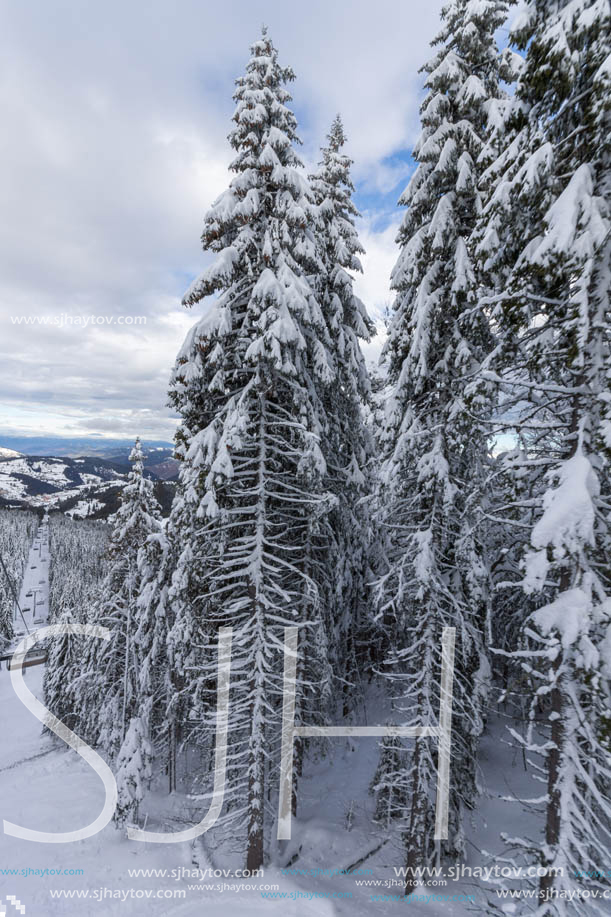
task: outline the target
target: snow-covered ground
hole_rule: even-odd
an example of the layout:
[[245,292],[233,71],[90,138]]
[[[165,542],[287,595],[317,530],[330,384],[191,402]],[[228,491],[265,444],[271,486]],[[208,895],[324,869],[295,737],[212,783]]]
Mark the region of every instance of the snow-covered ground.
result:
[[[27,907],[26,914],[74,916],[92,911],[101,915],[172,915],[194,917],[204,910],[209,917],[266,913],[292,917],[365,915],[405,906],[398,901],[372,901],[372,895],[403,895],[394,868],[404,866],[404,854],[398,837],[372,822],[374,803],[367,790],[378,759],[377,738],[331,739],[326,754],[311,762],[300,785],[300,814],[293,822],[293,839],[274,853],[275,866],[266,868],[264,878],[209,877],[199,881],[194,875],[143,877],[129,876],[129,869],[165,870],[239,869],[242,864],[215,829],[192,844],[145,844],[129,840],[111,824],[93,838],[68,844],[35,843],[0,834],[0,901],[13,894]],[[2,817],[18,825],[55,832],[72,830],[93,821],[103,806],[103,786],[95,773],[77,754],[55,738],[41,735],[40,723],[23,707],[12,688],[8,670],[0,669],[0,704],[4,741],[0,747],[0,793]],[[518,804],[504,801],[501,797],[539,795],[521,752],[509,743],[508,725],[513,725],[504,710],[494,708],[481,749],[481,800],[468,825],[466,866],[494,865],[502,850],[499,831],[521,836],[536,828]],[[45,625],[48,615],[48,527],[45,519],[34,536],[19,599],[25,618],[14,621],[17,634]],[[466,878],[416,890],[423,895],[476,895],[470,906],[458,900],[409,902],[409,912],[437,917],[484,911],[483,881]],[[194,803],[182,796],[169,797],[160,792],[146,800],[141,814],[150,818],[149,825],[170,832],[202,818]],[[367,709],[356,716],[364,722],[384,722],[389,715],[382,696],[369,689]],[[27,686],[42,700],[43,665],[23,670]],[[102,900],[75,898],[51,898],[50,890],[97,893]],[[26,869],[82,870],[81,875],[22,875]],[[146,891],[155,893],[184,891],[184,897],[137,898]],[[270,888],[292,896],[276,900],[261,897]],[[360,875],[330,875],[330,870],[370,870]],[[13,868],[20,874],[2,873]]]
[[[129,876],[128,869],[194,869],[193,856],[201,869],[211,866],[199,844],[195,850],[189,843],[174,845],[146,844],[128,841],[123,833],[109,825],[95,837],[69,844],[38,844],[0,834],[0,901],[14,894],[26,907],[26,917],[81,917],[85,913],[98,914],[102,917],[176,915],[180,917],[201,917],[203,903],[208,917],[225,917],[229,914],[297,914],[311,917],[335,913],[325,901],[295,902],[264,900],[254,886],[280,883],[283,890],[293,891],[298,886],[289,879],[275,879],[273,870],[267,870],[263,879],[247,880],[252,889],[245,892],[189,890],[188,886],[197,884],[196,878],[137,878]],[[16,824],[54,832],[71,830],[91,822],[102,809],[103,789],[98,776],[76,754],[49,737],[41,737],[40,725],[22,706],[12,690],[8,671],[4,667],[0,673],[0,703],[3,733],[11,738],[0,746],[0,797],[2,801],[2,817]],[[77,891],[107,889],[115,893],[114,898],[107,894],[101,900],[53,899],[49,890]],[[122,901],[116,894],[149,890],[155,893],[163,889],[185,891],[183,898],[145,899],[134,897]],[[1,871],[11,869],[28,869],[83,870],[82,875],[6,875]],[[33,667],[25,671],[26,684],[37,696],[42,697],[42,667]],[[183,804],[178,804],[176,816],[185,815]],[[246,880],[222,879],[229,885]],[[212,878],[205,883],[220,881]]]
[[55,461],[33,461],[24,455],[9,461],[0,462],[0,492],[5,498],[22,499],[28,495],[28,486],[26,481],[17,476],[23,475],[49,485],[62,488],[66,487],[69,483],[65,473],[68,466],[63,463]]
[[[293,837],[278,866],[266,868],[263,879],[168,877],[130,877],[128,869],[236,869],[242,864],[219,845],[213,832],[193,844],[146,844],[130,841],[111,824],[93,838],[69,844],[38,844],[0,834],[0,900],[14,894],[27,907],[26,915],[78,917],[84,914],[193,917],[262,914],[296,917],[368,915],[406,907],[403,903],[371,901],[372,894],[402,894],[401,888],[356,885],[357,881],[396,880],[393,867],[404,865],[400,844],[371,822],[373,803],[366,790],[377,759],[376,739],[334,740],[331,753],[311,768],[301,787],[302,813],[293,825]],[[54,832],[71,830],[93,821],[103,806],[102,782],[83,760],[56,740],[42,735],[39,722],[22,706],[12,690],[8,670],[0,671],[0,701],[3,734],[11,739],[0,746],[0,794],[3,818],[19,825]],[[506,745],[505,721],[499,714],[483,744],[483,797],[469,828],[467,865],[495,862],[481,854],[482,848],[492,853],[500,850],[499,830],[524,834],[526,821],[520,807],[499,799],[510,790],[518,796],[532,792],[531,777],[517,751]],[[442,887],[421,889],[422,894],[475,894],[478,898],[470,907],[454,901],[407,904],[409,913],[439,917],[484,911],[481,880],[465,880]],[[153,796],[149,804],[153,821],[168,831],[176,830],[180,821],[196,821],[196,814],[185,798]],[[371,869],[366,876],[286,875],[280,870],[290,854],[292,870]],[[2,875],[2,869],[83,870],[82,875]],[[25,682],[38,697],[42,697],[43,666],[26,669]],[[89,900],[51,897],[50,890],[88,891],[105,897]],[[184,898],[136,898],[147,890],[155,894],[162,890],[186,892]],[[293,897],[276,900],[264,899],[260,891],[271,885]],[[352,894],[344,899],[303,896]],[[222,891],[202,886],[223,884],[233,887]],[[240,884],[249,886],[246,890],[234,891]],[[380,847],[372,857],[366,853]]]
[[84,518],[92,514],[101,509],[103,505],[101,501],[95,498],[88,500],[79,500],[75,506],[65,511],[65,514],[72,517],[77,517]]

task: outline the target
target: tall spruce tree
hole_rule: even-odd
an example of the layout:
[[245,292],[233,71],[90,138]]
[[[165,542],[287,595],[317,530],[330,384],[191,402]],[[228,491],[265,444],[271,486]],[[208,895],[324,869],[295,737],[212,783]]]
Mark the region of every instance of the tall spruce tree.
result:
[[144,476],[142,448],[138,437],[129,457],[132,467],[122,492],[119,509],[110,520],[113,528],[108,551],[109,567],[100,591],[100,601],[90,621],[110,629],[110,641],[92,641],[80,680],[82,687],[81,714],[86,731],[113,758],[117,756],[128,731],[131,718],[138,714],[140,694],[139,599],[142,580],[138,562],[139,552],[150,536],[159,531],[161,525],[159,507],[153,491],[153,482]]
[[12,582],[2,569],[0,572],[0,581],[1,585],[0,596],[0,645],[3,646],[11,640],[14,634],[13,619],[15,608],[15,598],[13,594],[13,586]]
[[[75,694],[74,688],[82,663],[82,639],[71,634],[66,633],[54,638],[50,643],[43,681],[45,704],[50,711],[71,729],[78,728],[78,698]],[[54,610],[53,623],[68,626],[82,622],[75,620],[73,609],[68,606]]]
[[283,626],[296,625],[307,631],[300,650],[310,659],[315,628],[320,620],[318,587],[309,562],[308,545],[335,500],[325,486],[327,470],[320,444],[325,430],[320,388],[334,377],[326,323],[309,278],[321,270],[313,228],[317,217],[312,194],[293,146],[298,140],[286,84],[295,76],[282,66],[266,29],[253,45],[245,76],[236,80],[234,126],[228,139],[235,152],[230,185],[206,214],[202,246],[215,254],[214,261],[184,296],[189,306],[212,294],[220,294],[186,339],[175,366],[170,399],[183,419],[177,434],[177,452],[182,460],[179,487],[169,526],[181,551],[172,580],[173,625],[168,640],[178,691],[191,735],[213,732],[217,664],[212,652],[220,626],[234,628],[226,816],[246,840],[246,868],[260,868],[265,854],[265,798],[277,777],[281,711]]
[[369,377],[358,339],[368,341],[376,330],[362,302],[354,293],[352,272],[363,272],[359,257],[363,250],[354,223],[359,214],[352,200],[354,189],[350,173],[352,161],[343,150],[346,138],[339,114],[333,121],[317,172],[311,178],[318,215],[316,234],[321,266],[316,282],[316,292],[326,322],[333,376],[321,389],[325,426],[321,447],[326,461],[328,487],[337,500],[328,518],[329,538],[319,540],[322,553],[317,566],[327,579],[321,590],[325,594],[327,639],[331,663],[336,673],[344,680],[345,710],[357,675],[357,647],[354,643],[365,624],[369,579],[368,546],[370,527],[365,499],[371,492],[371,465],[374,452],[372,436],[365,423],[364,413],[370,398]]
[[[476,306],[480,282],[473,260],[472,236],[482,205],[478,186],[490,120],[504,94],[498,83],[507,70],[493,38],[506,13],[504,2],[455,0],[442,11],[443,28],[434,43],[441,46],[425,68],[428,93],[421,107],[422,132],[413,152],[418,166],[399,203],[408,208],[397,239],[402,249],[391,278],[397,298],[383,355],[392,388],[382,435],[383,453],[381,528],[385,533],[385,568],[378,588],[378,608],[389,638],[388,677],[398,677],[407,724],[418,726],[434,724],[439,715],[439,687],[442,628],[450,625],[457,629],[453,741],[450,796],[450,836],[439,852],[458,856],[463,850],[462,811],[473,807],[476,796],[476,748],[483,725],[488,664],[485,634],[488,603],[488,574],[479,513],[488,458],[488,431],[483,420],[490,407],[490,385],[474,382],[478,367],[493,345],[491,331],[485,315]],[[435,854],[433,801],[436,784],[436,749],[429,738],[415,739],[408,769],[395,775],[404,785],[395,797],[407,800],[402,817],[408,867],[429,863]]]
[[35,530],[36,518],[35,514],[21,510],[0,510],[0,647],[13,638],[14,632],[14,616],[17,612],[18,594],[30,547],[31,538]]
[[[103,597],[102,587],[106,568],[108,540],[108,527],[104,522],[84,520],[77,521],[61,513],[54,513],[48,518],[50,567],[49,574],[49,624],[98,624],[97,616]],[[96,639],[66,633],[49,640],[48,658],[43,681],[46,706],[72,729],[92,744],[97,743],[100,706],[96,663],[93,657],[98,650]]]
[[171,550],[163,521],[160,526],[156,526],[140,548],[137,558],[138,575],[140,583],[135,609],[137,622],[133,636],[135,681],[136,690],[131,707],[131,716],[117,759],[117,778],[118,797],[115,821],[119,824],[136,823],[140,804],[152,777],[154,760],[165,761],[171,791],[176,788],[176,737],[172,728],[173,690],[167,643],[170,624],[168,593]]
[[482,222],[480,250],[483,265],[497,289],[493,319],[502,331],[500,345],[488,364],[489,377],[498,380],[504,392],[507,422],[515,428],[520,446],[505,462],[506,475],[518,482],[526,498],[512,507],[520,539],[523,568],[515,582],[530,598],[531,611],[521,622],[522,652],[518,656],[535,685],[529,732],[524,740],[528,750],[543,764],[545,826],[542,838],[512,838],[513,845],[548,871],[539,880],[538,917],[603,909],[593,896],[572,904],[558,895],[572,888],[576,872],[586,870],[594,886],[603,884],[593,871],[610,850],[611,814],[608,792],[610,777],[610,632],[609,433],[611,226],[609,205],[611,150],[610,18],[607,1],[533,0],[514,23],[512,39],[526,57],[513,104],[503,126],[503,150],[488,174],[494,189]]
[[150,535],[140,550],[138,557],[138,564],[141,581],[140,593],[137,601],[139,622],[136,637],[139,655],[139,708],[138,715],[144,725],[144,730],[151,747],[150,756],[159,758],[164,754],[170,793],[176,789],[176,760],[177,742],[175,709],[176,705],[175,688],[168,651],[168,636],[172,623],[172,611],[169,596],[175,557],[166,525],[163,521],[160,530]]

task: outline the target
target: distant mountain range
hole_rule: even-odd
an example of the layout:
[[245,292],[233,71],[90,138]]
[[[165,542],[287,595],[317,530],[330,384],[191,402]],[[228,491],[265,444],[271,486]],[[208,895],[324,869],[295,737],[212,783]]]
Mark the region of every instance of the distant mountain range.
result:
[[[111,459],[118,456],[127,458],[135,440],[111,439],[100,437],[23,436],[4,434],[0,433],[0,446],[26,455],[79,457],[80,456],[98,456]],[[165,441],[149,441],[143,440],[142,444],[149,452],[158,451],[173,451],[172,443]]]
[[[128,467],[129,463],[128,458],[133,445],[133,440],[108,439],[99,437],[43,437],[4,435],[0,433],[0,458],[9,457],[11,453],[30,456],[65,457],[73,458],[84,457],[98,457]],[[173,456],[173,445],[165,441],[149,441],[143,440],[142,446],[145,457],[145,467],[162,480],[170,480],[176,477],[178,465]]]
[[[58,509],[72,515],[94,518],[105,518],[117,509],[119,496],[130,468],[128,459],[133,443],[129,441],[76,438],[0,436],[0,506],[25,506]],[[146,476],[155,481],[155,489],[163,509],[167,512],[172,499],[178,467],[171,444],[162,442],[143,442]]]

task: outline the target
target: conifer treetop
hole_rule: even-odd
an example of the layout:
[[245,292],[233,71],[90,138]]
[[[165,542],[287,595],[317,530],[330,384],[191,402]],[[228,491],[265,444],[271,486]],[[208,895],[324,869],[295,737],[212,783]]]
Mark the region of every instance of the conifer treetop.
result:
[[505,94],[498,84],[503,75],[503,62],[493,37],[507,13],[504,0],[455,0],[442,11],[443,27],[433,43],[441,47],[422,69],[428,74],[425,85],[429,91],[421,106],[422,131],[412,151],[418,165],[398,204],[408,207],[397,238],[402,249],[391,276],[391,286],[397,293],[394,316],[384,354],[399,403],[390,403],[388,417],[391,428],[401,423],[411,396],[447,385],[452,376],[462,375],[481,358],[487,342],[486,328],[477,316],[464,321],[464,314],[474,301],[476,284],[474,268],[467,244],[483,206],[478,185],[482,169],[479,160],[485,146],[489,124]]
[[362,266],[358,256],[364,252],[355,227],[355,220],[360,215],[352,199],[354,188],[350,173],[353,160],[342,151],[347,140],[339,113],[333,120],[327,139],[327,145],[321,148],[321,159],[317,172],[310,177],[317,209],[319,224],[319,242],[322,250],[321,257],[329,284],[322,297],[328,302],[323,308],[331,327],[331,334],[336,333],[343,323],[362,339],[368,341],[376,331],[363,303],[352,290],[353,278],[346,272],[351,271],[362,273]]
[[[314,217],[309,184],[299,170],[303,166],[292,145],[299,142],[295,115],[286,105],[292,99],[284,84],[294,79],[293,69],[279,65],[277,52],[265,29],[260,39],[253,44],[245,75],[236,80],[234,126],[227,139],[237,154],[229,167],[236,175],[205,216],[202,243],[204,248],[217,254],[216,260],[192,285],[183,298],[183,304],[189,306],[219,290],[225,290],[245,272],[255,280],[267,268],[285,285],[294,281],[287,276],[286,270],[297,270],[301,261],[315,261],[315,247],[305,230]],[[263,281],[265,295],[271,294],[273,278],[267,275]]]
[[113,526],[113,533],[111,537],[111,551],[122,563],[127,562],[125,553],[127,540],[133,544],[133,550],[137,551],[146,536],[160,527],[160,508],[154,493],[154,483],[144,475],[144,458],[140,438],[138,436],[129,456],[131,467],[126,484],[121,493],[119,510],[108,520]]
[[236,81],[234,127],[228,138],[237,155],[229,168],[235,174],[226,190],[213,204],[205,216],[202,240],[204,249],[215,253],[215,260],[190,287],[182,301],[189,306],[216,292],[220,293],[186,341],[179,356],[170,394],[179,410],[184,411],[183,386],[201,376],[208,391],[227,392],[227,379],[236,372],[254,375],[280,373],[287,379],[300,377],[309,358],[319,379],[333,377],[325,342],[325,321],[309,280],[321,267],[314,229],[317,215],[310,183],[300,171],[301,163],[292,147],[297,139],[295,116],[286,104],[291,98],[284,85],[294,77],[291,69],[279,66],[277,52],[266,32],[252,47],[245,75]]

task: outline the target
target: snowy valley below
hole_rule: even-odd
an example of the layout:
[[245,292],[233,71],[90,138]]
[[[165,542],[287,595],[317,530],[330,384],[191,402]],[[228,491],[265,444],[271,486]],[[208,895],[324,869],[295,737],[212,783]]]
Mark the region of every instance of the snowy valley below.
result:
[[[22,455],[3,448],[0,452],[0,506],[30,507],[36,509],[55,509],[79,517],[106,518],[116,507],[120,492],[125,483],[129,469],[129,463],[120,456],[113,460],[95,456],[57,457],[49,455]],[[153,480],[157,482],[167,504],[171,501],[173,490],[172,479],[176,474],[176,463],[171,457],[171,450],[152,450],[148,457],[146,473]]]

